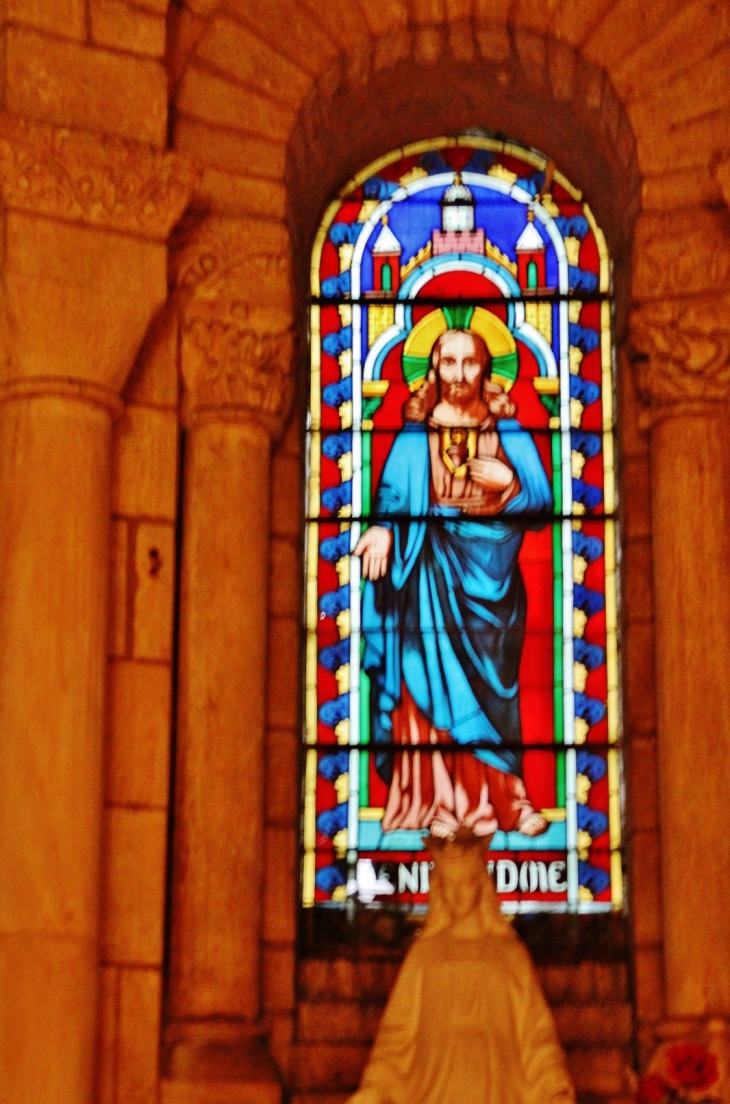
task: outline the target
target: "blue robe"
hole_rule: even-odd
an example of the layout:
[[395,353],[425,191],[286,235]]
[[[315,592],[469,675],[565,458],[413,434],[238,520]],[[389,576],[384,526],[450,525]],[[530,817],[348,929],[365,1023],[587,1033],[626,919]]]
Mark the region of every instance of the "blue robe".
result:
[[[393,744],[392,711],[400,701],[404,682],[417,706],[433,727],[444,730],[460,745],[481,744],[474,752],[480,759],[505,772],[521,774],[521,757],[516,748],[501,745],[518,743],[521,735],[518,680],[526,617],[526,593],[517,560],[526,528],[541,529],[553,504],[549,482],[531,436],[512,419],[497,424],[501,446],[519,481],[520,490],[495,517],[473,517],[456,508],[433,504],[430,499],[431,474],[427,426],[408,423],[398,435],[384,467],[373,510],[373,523],[389,528],[394,536],[385,579],[364,584],[362,612],[363,667],[370,679],[372,732],[375,744]],[[376,768],[387,783],[392,777],[392,750],[376,750]]]

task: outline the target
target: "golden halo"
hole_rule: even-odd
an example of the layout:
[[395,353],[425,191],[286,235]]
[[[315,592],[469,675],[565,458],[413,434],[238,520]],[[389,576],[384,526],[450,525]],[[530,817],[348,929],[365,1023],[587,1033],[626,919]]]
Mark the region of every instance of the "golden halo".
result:
[[518,357],[515,339],[508,327],[496,315],[479,306],[474,307],[456,303],[450,306],[436,308],[419,321],[411,330],[404,344],[403,359],[404,374],[406,381],[413,390],[417,387],[429,369],[432,349],[437,339],[449,330],[472,331],[482,337],[492,358],[492,379],[507,392],[517,377]]

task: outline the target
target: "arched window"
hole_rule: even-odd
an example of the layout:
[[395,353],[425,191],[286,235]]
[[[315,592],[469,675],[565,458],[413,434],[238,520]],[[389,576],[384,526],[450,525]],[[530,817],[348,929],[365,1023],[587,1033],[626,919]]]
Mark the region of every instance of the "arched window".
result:
[[[610,266],[604,239],[580,193],[542,154],[496,138],[456,137],[408,146],[384,157],[347,185],[325,215],[313,251],[311,296],[311,382],[308,427],[303,905],[331,907],[345,903],[423,905],[428,897],[428,835],[468,827],[491,841],[489,860],[505,910],[603,911],[621,907],[620,790]],[[395,277],[387,287],[383,256]]]

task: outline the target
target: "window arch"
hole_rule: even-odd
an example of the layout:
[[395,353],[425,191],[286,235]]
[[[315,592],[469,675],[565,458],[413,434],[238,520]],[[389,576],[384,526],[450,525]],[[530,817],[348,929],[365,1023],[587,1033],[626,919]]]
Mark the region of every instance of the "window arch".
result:
[[605,911],[622,906],[615,509],[610,265],[604,238],[581,194],[541,153],[495,137],[461,136],[414,144],[383,157],[351,181],[329,207],[314,244],[311,273],[311,382],[308,419],[305,732],[302,901],[305,907],[392,904],[420,907],[427,901],[429,864],[427,830],[444,833],[465,825],[485,837],[504,911]]

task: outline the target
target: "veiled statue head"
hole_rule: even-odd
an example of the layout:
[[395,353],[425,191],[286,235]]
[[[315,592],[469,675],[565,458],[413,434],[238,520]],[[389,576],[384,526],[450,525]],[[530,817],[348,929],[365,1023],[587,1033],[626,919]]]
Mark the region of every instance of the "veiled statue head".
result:
[[460,828],[445,838],[431,834],[428,843],[434,862],[430,883],[429,915],[424,930],[424,936],[430,936],[449,927],[457,926],[470,934],[512,934],[511,928],[501,913],[495,889],[486,869],[484,859],[485,838],[476,837],[469,829]]

